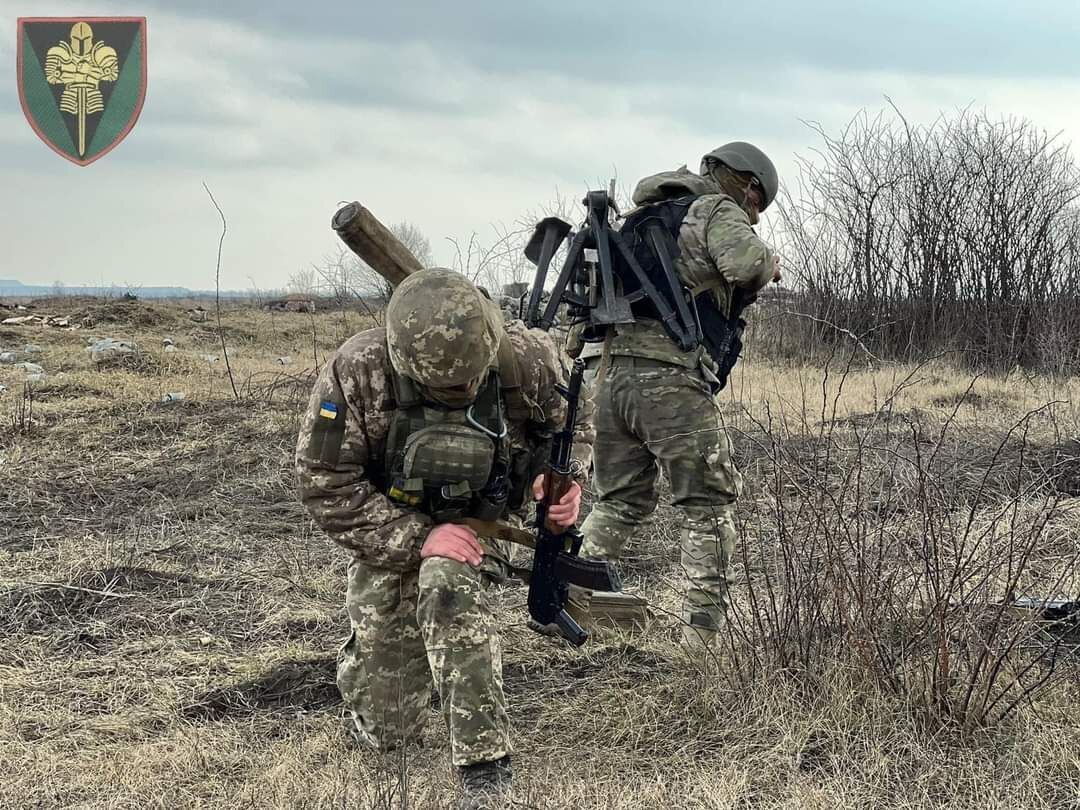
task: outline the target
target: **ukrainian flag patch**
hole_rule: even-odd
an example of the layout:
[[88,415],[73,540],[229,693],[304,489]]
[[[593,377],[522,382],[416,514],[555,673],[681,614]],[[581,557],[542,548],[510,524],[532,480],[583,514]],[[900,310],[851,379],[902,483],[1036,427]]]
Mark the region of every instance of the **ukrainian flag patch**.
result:
[[338,412],[338,407],[336,404],[326,401],[325,401],[320,404],[319,416],[324,418],[333,420],[337,418]]

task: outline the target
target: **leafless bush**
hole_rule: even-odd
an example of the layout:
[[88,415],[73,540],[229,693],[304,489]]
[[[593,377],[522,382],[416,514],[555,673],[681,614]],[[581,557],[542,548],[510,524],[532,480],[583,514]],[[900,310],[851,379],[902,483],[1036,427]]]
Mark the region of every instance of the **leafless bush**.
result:
[[[893,407],[898,394],[913,383],[917,371],[898,384],[873,414],[837,419],[837,403],[860,349],[852,347],[839,364],[826,365],[826,379],[840,377],[809,406],[749,420],[739,442],[749,479],[763,482],[756,512],[743,528],[742,560],[747,588],[729,613],[729,677],[742,686],[768,672],[783,671],[814,685],[842,663],[872,684],[926,710],[938,720],[970,728],[997,722],[1053,683],[1063,657],[1076,651],[1058,635],[1040,635],[1038,612],[1023,614],[1011,607],[1019,596],[1052,598],[1074,586],[1080,549],[1056,522],[1064,493],[1070,493],[1077,460],[1061,451],[1054,402],[1032,410],[997,434],[971,437],[957,421],[958,411],[973,393],[974,382],[937,421]],[[1032,425],[1054,440],[1032,441]]]
[[835,136],[812,126],[822,142],[813,159],[801,159],[797,195],[780,209],[787,269],[807,293],[813,315],[870,337],[870,345],[883,355],[912,359],[940,349],[964,349],[973,361],[990,366],[1075,367],[1080,321],[1076,306],[1080,292],[1080,215],[1075,204],[1080,192],[1080,176],[1067,146],[1024,118],[995,119],[967,110],[924,126],[911,126],[894,107],[889,114],[859,115]]
[[21,397],[13,404],[10,414],[10,426],[13,435],[29,434],[33,426],[34,420],[33,406],[34,402],[33,390],[30,383],[24,383]]

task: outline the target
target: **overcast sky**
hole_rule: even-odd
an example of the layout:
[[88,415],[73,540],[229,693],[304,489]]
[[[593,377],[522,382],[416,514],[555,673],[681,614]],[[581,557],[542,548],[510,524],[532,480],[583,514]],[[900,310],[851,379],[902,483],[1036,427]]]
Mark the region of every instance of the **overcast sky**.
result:
[[[1016,3],[997,0],[874,4],[777,0],[766,4],[621,0],[617,3],[497,2],[296,3],[288,0],[58,3],[0,0],[0,64],[8,65],[0,96],[0,277],[31,283],[104,283],[212,287],[220,222],[201,185],[208,183],[229,218],[222,272],[223,286],[273,288],[337,247],[328,220],[340,200],[359,199],[387,224],[408,219],[429,237],[437,262],[450,263],[454,250],[446,238],[491,240],[494,222],[511,222],[561,195],[575,197],[616,173],[628,185],[644,174],[697,162],[703,153],[730,139],[752,140],[774,157],[783,178],[792,178],[795,154],[809,155],[816,139],[803,120],[837,129],[862,109],[879,110],[889,96],[911,120],[928,122],[940,112],[971,105],[995,115],[1019,114],[1070,141],[1080,136],[1080,5],[1061,1]],[[53,153],[28,126],[19,104],[14,68],[17,16],[68,16],[87,12],[148,17],[148,91],[139,123],[119,147],[89,167],[77,167]]]

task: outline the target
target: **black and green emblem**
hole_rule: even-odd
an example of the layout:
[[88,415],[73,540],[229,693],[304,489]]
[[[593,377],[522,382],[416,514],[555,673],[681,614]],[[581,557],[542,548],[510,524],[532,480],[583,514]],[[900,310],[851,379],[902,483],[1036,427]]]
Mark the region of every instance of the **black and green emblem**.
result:
[[142,107],[146,88],[146,19],[141,17],[74,17],[70,18],[19,18],[17,28],[17,79],[23,111],[35,132],[57,153],[79,165],[88,165],[114,148],[134,127]]

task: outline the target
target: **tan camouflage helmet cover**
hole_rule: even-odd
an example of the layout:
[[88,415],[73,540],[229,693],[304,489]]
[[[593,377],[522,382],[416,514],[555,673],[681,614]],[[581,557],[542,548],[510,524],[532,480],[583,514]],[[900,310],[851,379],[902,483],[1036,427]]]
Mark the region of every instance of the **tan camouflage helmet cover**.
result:
[[394,291],[386,309],[387,339],[390,361],[397,372],[423,385],[438,388],[466,385],[474,381],[496,364],[499,342],[502,330],[501,318],[495,308],[472,283],[460,274],[444,268],[430,268],[410,274]]

